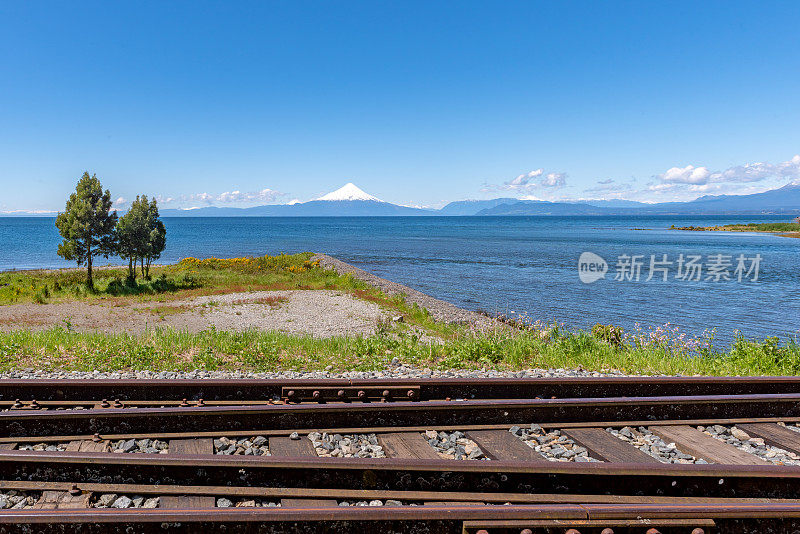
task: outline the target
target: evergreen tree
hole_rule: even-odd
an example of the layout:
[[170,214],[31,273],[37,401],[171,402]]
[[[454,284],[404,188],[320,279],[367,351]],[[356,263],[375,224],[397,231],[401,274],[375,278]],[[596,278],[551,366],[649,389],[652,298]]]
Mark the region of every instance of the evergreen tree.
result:
[[149,201],[146,195],[140,195],[134,200],[129,211],[120,219],[116,230],[119,238],[118,254],[129,261],[129,278],[135,281],[137,264],[141,265],[141,273],[145,278],[150,279],[149,270],[153,260],[158,259],[166,246],[166,229],[160,218],[156,200]]
[[148,214],[148,228],[149,232],[146,250],[143,256],[144,260],[144,276],[149,279],[150,277],[149,270],[153,260],[158,259],[166,246],[166,229],[164,224],[159,217],[159,212],[156,199],[154,198],[149,205]]
[[149,212],[149,204],[146,196],[137,196],[127,213],[120,218],[116,230],[118,237],[118,253],[123,259],[127,259],[129,270],[128,279],[135,282],[137,264],[143,249],[149,238],[148,220]]
[[75,260],[79,266],[87,264],[87,285],[90,289],[94,288],[92,273],[93,258],[99,254],[107,258],[116,251],[116,239],[115,228],[117,221],[116,211],[110,212],[112,203],[109,190],[103,191],[101,183],[94,174],[90,175],[85,171],[76,186],[76,192],[71,194],[66,204],[65,211],[58,214],[55,224],[63,240],[58,249],[57,254],[67,260]]

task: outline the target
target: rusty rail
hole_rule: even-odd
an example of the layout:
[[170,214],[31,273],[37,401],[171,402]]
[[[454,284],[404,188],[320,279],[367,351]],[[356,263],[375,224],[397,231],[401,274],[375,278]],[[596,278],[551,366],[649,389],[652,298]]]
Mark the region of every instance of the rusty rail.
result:
[[665,396],[678,394],[686,396],[705,395],[800,393],[800,377],[579,377],[575,378],[503,378],[487,379],[477,378],[431,379],[305,379],[299,380],[211,379],[140,380],[82,379],[0,379],[0,402],[8,404],[18,400],[96,402],[106,399],[110,401],[165,400],[246,401],[280,398],[285,390],[311,390],[322,388],[355,390],[350,400],[357,400],[358,391],[373,389],[376,397],[387,388],[407,393],[408,388],[419,386],[420,400],[469,399],[572,398],[576,397]]
[[[212,381],[38,381],[0,380],[0,446],[0,489],[87,498],[91,494],[112,493],[158,496],[183,505],[153,509],[0,510],[0,532],[196,532],[201,530],[235,532],[420,532],[466,534],[612,534],[790,532],[800,527],[800,466],[631,463],[580,463],[508,460],[468,461],[403,458],[322,458],[309,456],[228,456],[212,454],[211,436],[269,436],[269,443],[288,443],[287,434],[328,428],[357,433],[418,433],[424,429],[499,430],[536,423],[550,429],[617,426],[702,425],[733,423],[771,423],[800,421],[800,378],[628,378],[573,379],[427,380]],[[134,436],[175,438],[167,454],[139,454],[5,450],[15,443],[65,440],[81,444],[71,451],[108,451],[108,440]],[[215,499],[223,497],[286,499],[287,506],[267,508],[213,508]],[[373,507],[337,507],[337,500],[400,500],[404,505]],[[182,454],[199,450],[176,445],[205,436],[204,454]]]
[[221,431],[228,430],[353,427],[399,427],[421,425],[527,424],[534,421],[541,424],[598,421],[646,420],[651,421],[738,417],[780,417],[790,419],[800,417],[800,393],[787,394],[735,395],[545,399],[398,402],[388,403],[285,404],[260,406],[222,406],[147,408],[106,408],[87,410],[28,410],[0,412],[0,437],[96,434],[158,432],[167,429],[176,432],[193,432],[213,428]]
[[[33,526],[36,532],[63,532],[65,525],[80,526],[80,532],[163,532],[168,529],[172,531],[195,532],[208,528],[230,532],[351,532],[355,529],[362,532],[414,532],[451,533],[460,531],[472,534],[508,532],[525,533],[528,524],[539,531],[562,532],[594,532],[593,528],[617,528],[610,532],[668,533],[673,532],[710,532],[761,532],[790,531],[800,523],[800,506],[776,504],[743,504],[733,501],[729,503],[667,506],[661,505],[609,505],[575,504],[446,507],[442,506],[363,508],[244,509],[207,510],[203,509],[171,510],[70,510],[13,511],[0,514],[0,527],[6,532],[29,532]],[[570,528],[589,528],[579,531]]]
[[87,482],[148,484],[155,479],[161,484],[196,485],[227,485],[234,480],[241,484],[262,487],[418,491],[459,491],[499,493],[559,493],[744,498],[796,498],[800,493],[800,467],[771,465],[724,465],[640,464],[430,460],[393,458],[373,459],[351,458],[300,458],[239,456],[161,455],[63,452],[42,453],[15,450],[0,452],[0,479],[48,482]]

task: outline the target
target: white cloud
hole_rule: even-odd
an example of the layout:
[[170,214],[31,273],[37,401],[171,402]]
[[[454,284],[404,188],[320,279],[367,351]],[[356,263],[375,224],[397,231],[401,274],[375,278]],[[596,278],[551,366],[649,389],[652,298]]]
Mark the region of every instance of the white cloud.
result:
[[781,178],[800,179],[800,155],[796,155],[789,160],[776,164],[761,162],[752,163],[731,167],[721,171],[710,172],[707,167],[697,167],[690,165],[682,168],[678,167],[671,168],[656,177],[662,183],[691,184],[698,185],[730,183],[749,183],[758,182],[771,178]]
[[[210,194],[205,192],[181,196],[180,201],[201,202],[211,205],[218,203],[223,204],[231,204],[261,202],[273,202],[286,194],[267,188],[258,191],[244,192],[238,190],[232,191],[228,191],[215,195]],[[170,199],[167,201],[172,201],[175,199]]]
[[529,186],[530,180],[537,178],[543,174],[543,169],[540,168],[518,176],[512,180],[504,183],[509,189],[518,188],[523,188]]
[[559,188],[566,186],[566,173],[548,173],[545,177],[539,184],[544,187]]
[[113,204],[118,207],[122,206],[126,204],[127,204],[127,200],[123,197],[120,197],[116,199]]
[[791,159],[774,164],[766,162],[757,162],[734,166],[723,170],[712,171],[708,167],[689,165],[682,167],[673,167],[661,174],[654,176],[654,180],[643,190],[631,192],[631,196],[640,196],[647,193],[658,195],[658,200],[692,200],[700,194],[752,194],[783,185],[787,181],[800,183],[800,155],[795,155]]
[[695,167],[691,165],[682,168],[676,167],[671,168],[661,175],[659,177],[663,183],[677,183],[692,184],[705,183],[711,174],[709,170],[705,167]]
[[487,185],[482,189],[484,192],[495,191],[511,191],[519,193],[517,194],[528,193],[537,189],[558,189],[564,187],[566,183],[567,174],[560,172],[545,172],[544,169],[540,168],[520,175],[499,185]]
[[204,202],[211,203],[214,201],[214,197],[207,193],[200,193],[198,194],[187,195],[186,200],[198,200]]

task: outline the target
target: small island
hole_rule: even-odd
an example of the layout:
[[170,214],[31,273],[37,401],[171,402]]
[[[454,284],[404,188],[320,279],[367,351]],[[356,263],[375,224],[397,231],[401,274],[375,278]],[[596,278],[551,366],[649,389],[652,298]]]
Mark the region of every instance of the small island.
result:
[[783,223],[762,223],[730,224],[704,227],[700,226],[691,226],[677,227],[673,225],[669,228],[672,230],[697,231],[717,231],[740,232],[750,232],[773,233],[781,236],[788,237],[800,238],[800,217],[791,222]]

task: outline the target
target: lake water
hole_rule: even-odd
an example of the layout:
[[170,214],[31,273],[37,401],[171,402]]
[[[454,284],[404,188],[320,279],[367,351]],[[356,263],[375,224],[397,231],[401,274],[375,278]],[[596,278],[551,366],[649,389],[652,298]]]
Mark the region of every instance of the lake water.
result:
[[[467,308],[509,314],[526,314],[534,320],[563,322],[570,327],[587,327],[599,322],[631,328],[638,322],[645,328],[671,323],[694,336],[708,329],[717,329],[717,339],[730,340],[737,329],[748,337],[789,336],[800,332],[800,240],[763,234],[687,232],[668,230],[668,226],[705,225],[740,222],[787,221],[773,216],[747,217],[714,216],[700,217],[673,216],[611,217],[572,217],[258,218],[165,218],[169,238],[161,262],[174,262],[183,257],[229,257],[310,251],[325,252],[377,274]],[[70,266],[55,254],[60,239],[52,218],[0,218],[0,270]],[[578,257],[588,250],[608,261],[607,277],[587,285],[578,279]],[[677,261],[680,255],[700,255],[704,268],[700,281],[677,280]],[[614,280],[620,255],[642,255],[640,280]],[[734,280],[706,280],[709,256],[720,255],[732,265],[724,269]],[[743,254],[747,269],[759,254],[758,280],[752,281],[754,272],[737,282],[735,272],[738,257]],[[647,282],[652,254],[660,261],[665,253],[673,264],[667,267],[668,281],[662,281],[663,270]]]

